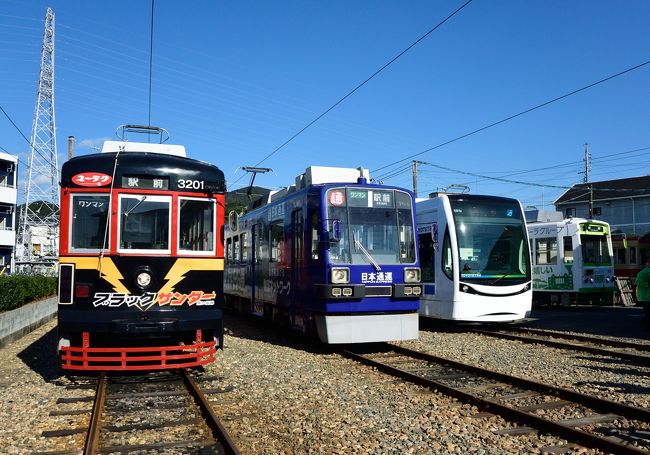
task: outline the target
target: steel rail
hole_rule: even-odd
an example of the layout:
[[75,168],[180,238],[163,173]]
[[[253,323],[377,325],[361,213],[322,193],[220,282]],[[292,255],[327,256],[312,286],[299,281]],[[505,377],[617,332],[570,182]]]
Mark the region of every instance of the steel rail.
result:
[[[543,338],[529,337],[489,330],[474,329],[470,332],[487,336],[532,344],[542,344],[548,346],[568,350],[566,349],[585,352],[608,357],[618,357],[622,359],[630,360],[643,366],[650,366],[650,356],[641,354],[636,354],[629,352],[620,351],[598,347],[552,340]],[[592,340],[588,341],[592,343],[598,343],[598,341]],[[561,338],[572,339],[568,337],[557,337]],[[555,336],[550,334],[547,336]]]
[[646,343],[644,344],[621,340],[615,340],[580,334],[575,334],[528,327],[508,326],[499,327],[499,330],[503,330],[515,332],[535,334],[546,336],[580,341],[607,346],[633,349],[645,352],[650,352],[650,343]]
[[[608,451],[617,454],[649,454],[647,451],[622,444],[561,423],[545,419],[516,408],[510,407],[496,401],[479,397],[473,394],[395,367],[348,350],[341,350],[342,355],[378,369],[383,372],[401,378],[418,385],[426,387],[475,405],[480,408],[500,415],[509,420],[516,421],[580,444],[584,446]],[[540,391],[563,398],[567,398],[578,404],[586,405],[597,411],[614,412],[618,415],[636,420],[650,421],[650,410],[635,408],[548,385],[487,370],[427,354],[391,345],[391,349],[398,354],[421,360],[442,364],[521,387]]]
[[99,441],[101,426],[101,415],[104,409],[106,398],[107,378],[105,373],[101,373],[98,381],[88,430],[84,444],[83,455],[92,455],[98,453],[99,447]]
[[189,374],[187,370],[182,370],[181,374],[184,382],[193,397],[214,437],[218,442],[222,444],[225,455],[240,455],[238,448],[219,418],[212,408],[209,401],[194,379]]

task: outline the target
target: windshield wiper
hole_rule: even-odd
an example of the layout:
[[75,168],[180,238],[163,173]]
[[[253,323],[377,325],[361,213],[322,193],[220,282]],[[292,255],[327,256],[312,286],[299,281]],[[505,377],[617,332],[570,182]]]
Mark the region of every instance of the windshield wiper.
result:
[[147,197],[146,195],[139,199],[138,201],[134,206],[127,210],[124,214],[125,217],[128,217],[130,213],[134,211],[140,204],[144,202]]
[[356,237],[355,233],[353,231],[353,238],[356,248],[361,250],[375,269],[377,270],[375,271],[381,271],[381,268],[374,258],[370,254]]

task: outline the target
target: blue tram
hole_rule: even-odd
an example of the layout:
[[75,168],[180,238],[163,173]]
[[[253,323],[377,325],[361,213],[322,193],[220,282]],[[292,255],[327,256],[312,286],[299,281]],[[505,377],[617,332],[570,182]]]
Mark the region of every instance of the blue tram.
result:
[[352,343],[415,339],[418,335],[418,316],[419,298],[422,292],[414,220],[414,198],[410,191],[399,188],[368,183],[368,170],[311,166],[296,180],[296,184],[269,194],[268,198],[255,201],[246,213],[239,216],[231,212],[225,231],[226,262],[224,284],[226,303],[246,312],[272,320],[287,323],[293,328],[317,337],[324,343]]

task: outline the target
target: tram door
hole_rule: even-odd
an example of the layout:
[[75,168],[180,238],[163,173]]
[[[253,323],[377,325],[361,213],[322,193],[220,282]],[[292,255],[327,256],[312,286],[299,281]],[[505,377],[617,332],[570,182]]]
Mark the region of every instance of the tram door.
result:
[[251,262],[251,312],[258,315],[263,315],[263,301],[262,303],[264,288],[264,271],[263,266],[264,252],[264,238],[261,224],[257,224],[252,227],[252,246],[251,251],[252,255]]
[[298,325],[302,325],[303,308],[301,308],[302,302],[301,303],[302,286],[304,282],[305,267],[304,256],[304,230],[303,209],[297,209],[292,214],[292,230],[293,234],[292,239],[291,258],[290,294],[290,298],[292,310],[295,314],[294,322]]

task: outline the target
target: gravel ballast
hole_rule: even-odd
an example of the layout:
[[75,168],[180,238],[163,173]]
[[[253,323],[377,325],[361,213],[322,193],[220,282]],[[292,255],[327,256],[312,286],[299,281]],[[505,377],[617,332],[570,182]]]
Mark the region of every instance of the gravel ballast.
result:
[[[217,362],[207,367],[200,380],[203,388],[218,388],[220,392],[211,395],[215,409],[244,454],[383,454],[387,453],[448,454],[502,454],[541,453],[543,447],[567,444],[563,440],[546,435],[496,436],[493,431],[517,426],[496,416],[480,418],[478,409],[445,396],[395,379],[324,349],[316,348],[278,330],[276,334],[247,320],[232,316],[227,320],[226,349],[217,354]],[[49,412],[61,408],[55,402],[62,397],[93,396],[92,388],[69,389],[70,379],[60,373],[55,355],[56,327],[54,320],[0,351],[0,415],[5,427],[0,436],[0,453],[25,453],[78,448],[84,435],[50,438],[43,438],[40,432],[84,425],[88,416],[59,417],[49,416]],[[403,343],[409,347],[566,387],[573,387],[581,391],[612,389],[610,399],[647,406],[649,388],[647,370],[623,363],[606,363],[602,358],[466,334],[439,333],[422,331],[420,341]],[[90,409],[90,403],[78,403],[65,408]],[[600,453],[589,449],[574,449],[571,453]]]

